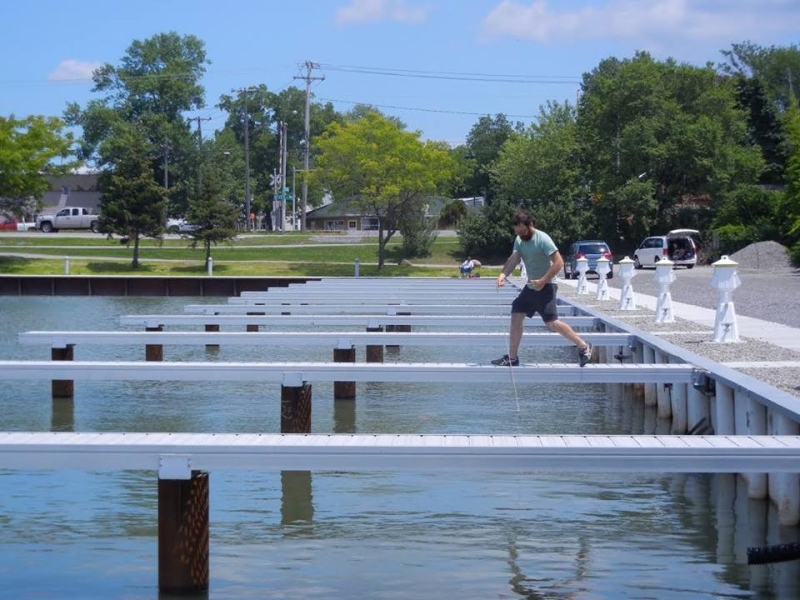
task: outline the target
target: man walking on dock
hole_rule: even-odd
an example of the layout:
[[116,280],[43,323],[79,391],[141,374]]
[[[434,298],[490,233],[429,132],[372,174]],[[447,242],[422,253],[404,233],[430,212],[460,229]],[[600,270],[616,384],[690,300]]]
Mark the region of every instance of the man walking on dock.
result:
[[512,304],[509,347],[509,353],[491,363],[500,366],[519,366],[518,350],[522,339],[525,317],[531,317],[538,312],[548,330],[558,333],[574,343],[578,349],[579,361],[581,368],[588,363],[592,354],[592,346],[575,333],[568,324],[558,319],[557,304],[557,285],[552,281],[563,267],[563,259],[550,236],[544,232],[536,229],[534,219],[527,210],[519,209],[514,218],[514,230],[517,235],[512,252],[497,279],[497,286],[503,286],[507,278],[521,260],[527,273],[528,281]]

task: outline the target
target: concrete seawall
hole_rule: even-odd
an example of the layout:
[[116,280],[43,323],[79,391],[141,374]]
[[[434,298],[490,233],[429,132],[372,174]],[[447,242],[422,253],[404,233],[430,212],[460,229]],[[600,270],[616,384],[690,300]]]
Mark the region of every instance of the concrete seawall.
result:
[[311,277],[185,277],[163,276],[64,276],[42,275],[1,275],[0,280],[0,296],[33,296],[37,295],[62,296],[237,296],[244,291],[262,291],[276,287],[286,287],[294,283],[302,283],[320,279]]

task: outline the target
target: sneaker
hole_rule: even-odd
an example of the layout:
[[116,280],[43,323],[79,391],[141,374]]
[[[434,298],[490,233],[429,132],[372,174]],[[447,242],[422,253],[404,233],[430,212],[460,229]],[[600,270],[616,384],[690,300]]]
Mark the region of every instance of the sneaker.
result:
[[580,366],[583,367],[590,361],[592,356],[593,348],[591,344],[587,343],[586,345],[578,350],[579,360]]
[[491,364],[498,366],[510,366],[515,367],[519,366],[519,358],[510,359],[508,355],[504,355],[503,357],[491,361]]

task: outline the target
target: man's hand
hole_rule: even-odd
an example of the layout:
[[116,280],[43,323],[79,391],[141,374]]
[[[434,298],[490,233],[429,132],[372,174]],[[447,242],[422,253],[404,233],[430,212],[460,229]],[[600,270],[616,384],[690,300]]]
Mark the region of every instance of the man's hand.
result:
[[502,272],[498,277],[496,281],[496,285],[499,287],[503,286],[506,280],[506,275]]
[[536,291],[541,291],[544,287],[546,283],[547,282],[541,279],[536,279],[538,280],[529,280],[528,284],[529,286],[530,287]]

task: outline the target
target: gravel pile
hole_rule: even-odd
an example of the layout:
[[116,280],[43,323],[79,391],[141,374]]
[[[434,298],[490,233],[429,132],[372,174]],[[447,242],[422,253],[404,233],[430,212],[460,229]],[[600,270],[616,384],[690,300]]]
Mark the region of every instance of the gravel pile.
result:
[[789,257],[787,248],[779,243],[772,241],[765,241],[752,244],[732,254],[729,258],[739,264],[738,269],[742,270],[779,271],[792,270],[793,266]]

